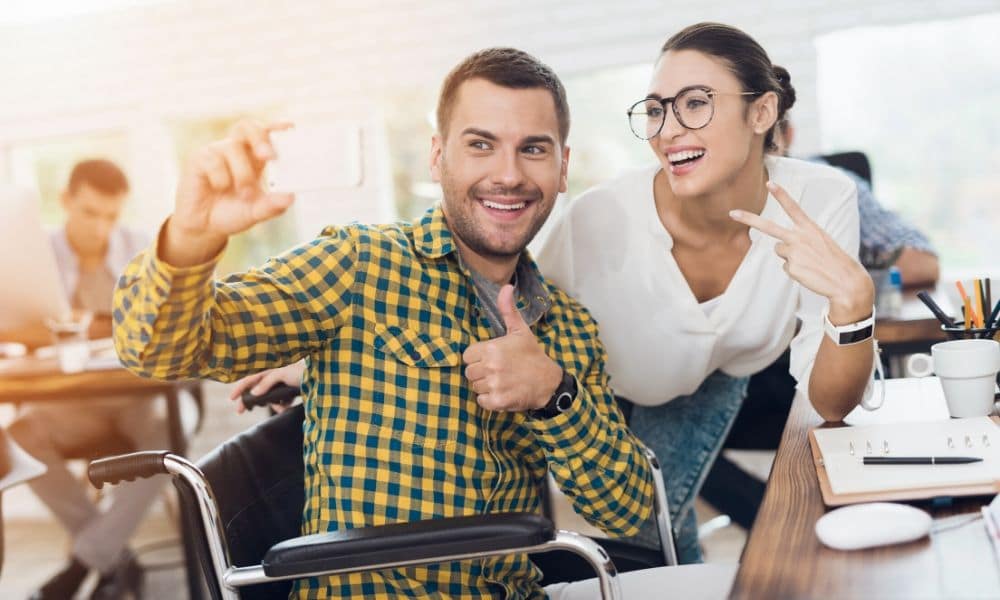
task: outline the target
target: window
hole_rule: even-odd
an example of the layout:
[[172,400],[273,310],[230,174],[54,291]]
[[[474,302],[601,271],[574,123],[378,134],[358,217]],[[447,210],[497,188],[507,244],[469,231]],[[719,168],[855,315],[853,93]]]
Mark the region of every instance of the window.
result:
[[1000,143],[1000,121],[996,117],[1000,99],[1000,13],[938,22],[849,30],[824,36],[818,40],[818,91],[823,152],[857,149],[865,151],[872,162],[875,195],[885,206],[894,209],[928,235],[938,249],[945,268],[951,270],[995,264],[1000,253],[1000,212],[995,208],[1000,192]]
[[649,148],[648,143],[637,138],[630,132],[626,112],[633,103],[646,96],[652,68],[651,62],[637,65],[604,69],[563,78],[571,108],[572,123],[569,144],[571,148],[569,175],[569,195],[576,196],[592,186],[612,178],[631,167],[654,163],[656,159]]

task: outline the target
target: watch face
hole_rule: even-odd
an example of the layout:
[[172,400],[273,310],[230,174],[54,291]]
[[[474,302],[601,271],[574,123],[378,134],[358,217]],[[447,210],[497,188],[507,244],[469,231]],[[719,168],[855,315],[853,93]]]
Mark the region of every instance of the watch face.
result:
[[574,396],[567,392],[562,392],[556,399],[555,405],[559,412],[564,412],[569,409],[573,401]]
[[840,341],[840,345],[846,345],[863,341],[872,336],[873,332],[873,326],[869,325],[861,329],[851,332],[841,332],[839,335]]

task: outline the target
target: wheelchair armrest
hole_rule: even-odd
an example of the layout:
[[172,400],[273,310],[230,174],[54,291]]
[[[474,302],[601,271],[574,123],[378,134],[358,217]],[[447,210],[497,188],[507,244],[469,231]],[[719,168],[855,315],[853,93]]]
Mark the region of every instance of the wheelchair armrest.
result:
[[555,529],[549,518],[531,513],[502,513],[438,519],[347,530],[303,536],[278,543],[269,550],[262,561],[264,573],[271,577],[285,577],[301,574],[371,567],[408,561],[422,561],[481,552],[509,550],[513,551],[538,546],[554,539]]

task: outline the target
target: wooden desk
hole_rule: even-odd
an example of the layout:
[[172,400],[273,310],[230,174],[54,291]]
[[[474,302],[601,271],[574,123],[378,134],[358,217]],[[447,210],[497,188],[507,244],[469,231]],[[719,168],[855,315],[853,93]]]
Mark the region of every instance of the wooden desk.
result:
[[[200,396],[198,381],[178,382],[156,381],[139,377],[122,368],[67,374],[58,371],[54,359],[48,360],[26,358],[15,361],[4,361],[0,371],[0,403],[15,403],[74,401],[103,398],[118,394],[163,394],[166,402],[171,451],[184,456],[187,449],[187,441],[183,429],[179,406],[179,390],[186,389]],[[202,597],[201,578],[195,543],[190,534],[197,525],[189,522],[185,512],[181,511],[181,533],[190,598],[195,600]]]
[[[796,395],[769,479],[763,502],[745,548],[730,597],[735,599],[830,598],[1000,598],[1000,574],[981,520],[934,534],[930,538],[895,546],[851,552],[836,551],[822,546],[814,534],[815,522],[825,511],[807,440],[807,431],[822,424],[822,420],[802,396]],[[951,507],[932,510],[936,524],[942,519],[959,514],[974,515],[989,498],[958,498]]]

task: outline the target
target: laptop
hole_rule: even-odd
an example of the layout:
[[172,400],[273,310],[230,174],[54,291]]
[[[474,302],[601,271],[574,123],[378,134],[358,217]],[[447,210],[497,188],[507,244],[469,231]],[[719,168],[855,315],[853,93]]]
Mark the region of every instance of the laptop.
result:
[[0,183],[0,331],[11,330],[43,323],[46,319],[63,320],[69,315],[71,308],[61,280],[49,235],[42,227],[40,217],[40,204],[36,194],[27,190]]

